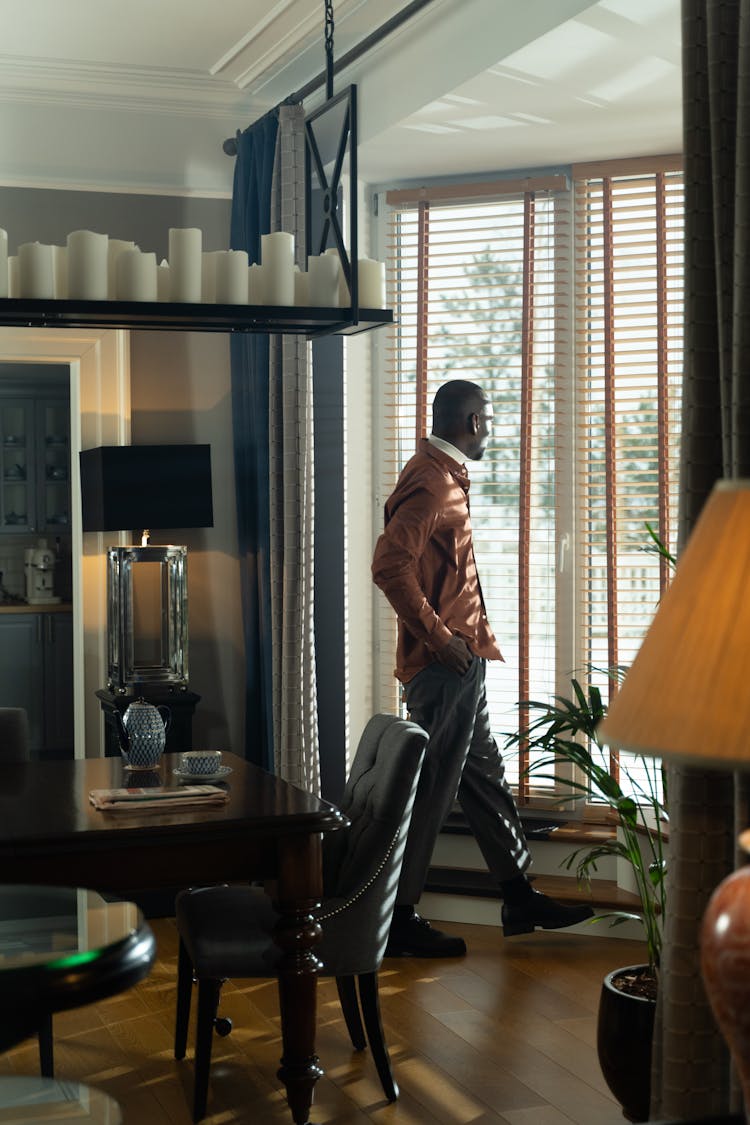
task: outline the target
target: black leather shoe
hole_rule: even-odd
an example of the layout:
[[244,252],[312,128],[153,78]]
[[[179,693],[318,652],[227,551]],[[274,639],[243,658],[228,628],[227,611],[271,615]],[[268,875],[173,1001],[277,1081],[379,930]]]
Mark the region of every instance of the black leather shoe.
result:
[[536,891],[532,891],[531,896],[520,904],[504,904],[502,908],[502,923],[505,937],[532,932],[537,928],[550,929],[564,928],[584,921],[594,916],[594,910],[588,905],[565,906]]
[[414,913],[404,921],[394,918],[384,956],[452,957],[466,955],[466,945],[462,938],[446,934],[433,928],[428,921]]

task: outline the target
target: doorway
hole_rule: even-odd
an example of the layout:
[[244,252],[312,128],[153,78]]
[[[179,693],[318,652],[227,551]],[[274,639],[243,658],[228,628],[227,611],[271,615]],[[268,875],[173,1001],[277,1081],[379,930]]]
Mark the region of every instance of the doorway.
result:
[[0,364],[0,706],[22,707],[28,715],[31,753],[34,758],[72,758],[74,751],[72,587],[70,511],[70,373],[68,365]]
[[106,584],[103,535],[81,532],[79,450],[95,446],[128,444],[130,437],[129,333],[118,330],[40,329],[4,328],[0,330],[0,368],[32,365],[47,371],[62,367],[67,374],[69,417],[69,484],[70,506],[68,523],[70,543],[69,570],[70,621],[71,635],[68,654],[72,654],[72,693],[68,701],[73,717],[73,753],[76,758],[104,756],[102,713],[95,691],[106,683]]

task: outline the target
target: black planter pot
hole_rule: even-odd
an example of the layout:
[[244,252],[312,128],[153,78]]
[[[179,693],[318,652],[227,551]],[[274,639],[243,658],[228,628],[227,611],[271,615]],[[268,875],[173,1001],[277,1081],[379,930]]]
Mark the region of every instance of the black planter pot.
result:
[[598,1055],[602,1072],[611,1092],[621,1104],[625,1118],[633,1123],[647,1121],[649,1116],[651,1055],[656,1002],[621,991],[611,982],[619,976],[645,966],[633,966],[612,971],[603,981],[598,1015],[597,1041]]

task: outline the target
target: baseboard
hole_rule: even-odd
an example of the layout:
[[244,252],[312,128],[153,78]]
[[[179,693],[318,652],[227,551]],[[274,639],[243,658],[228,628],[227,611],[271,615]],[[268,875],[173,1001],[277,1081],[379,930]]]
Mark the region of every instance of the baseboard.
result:
[[[498,932],[498,939],[501,940],[500,905],[497,900],[424,892],[416,908],[422,916],[436,923],[446,922],[457,925],[480,925],[494,927]],[[578,934],[590,937],[605,937],[641,941],[645,940],[643,929],[637,922],[626,922],[613,926],[604,912],[596,910],[594,919],[556,932],[562,934]]]

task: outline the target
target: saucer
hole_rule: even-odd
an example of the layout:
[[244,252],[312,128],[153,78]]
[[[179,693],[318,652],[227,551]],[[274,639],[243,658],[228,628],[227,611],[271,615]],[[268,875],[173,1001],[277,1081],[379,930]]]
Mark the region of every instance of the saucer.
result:
[[210,774],[195,774],[184,772],[178,767],[174,768],[173,773],[182,781],[193,783],[193,784],[208,783],[223,779],[232,772],[232,768],[227,766],[221,766],[217,772]]

